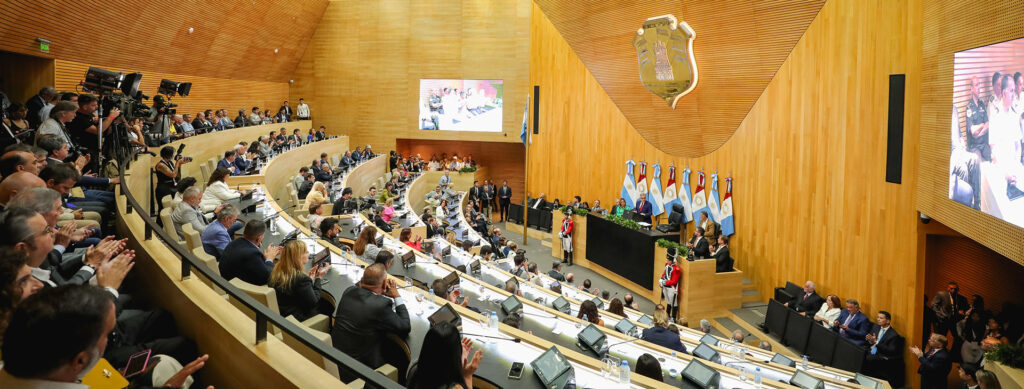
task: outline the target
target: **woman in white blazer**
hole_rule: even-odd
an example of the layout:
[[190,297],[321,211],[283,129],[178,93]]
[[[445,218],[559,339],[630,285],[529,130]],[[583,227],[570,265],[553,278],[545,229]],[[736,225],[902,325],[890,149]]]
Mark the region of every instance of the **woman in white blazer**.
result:
[[230,189],[226,183],[226,178],[230,173],[227,168],[220,167],[212,172],[208,183],[204,192],[200,203],[200,207],[203,212],[211,212],[226,201],[240,197],[240,193],[236,190]]
[[835,295],[828,295],[825,300],[825,304],[822,304],[820,309],[813,317],[813,319],[821,324],[826,328],[831,328],[835,320],[837,320],[842,310],[839,298]]

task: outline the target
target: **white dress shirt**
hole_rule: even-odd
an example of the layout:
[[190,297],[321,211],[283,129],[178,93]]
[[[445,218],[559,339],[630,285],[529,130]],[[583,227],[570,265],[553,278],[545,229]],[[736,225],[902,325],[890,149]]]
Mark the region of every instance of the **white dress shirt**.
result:
[[296,116],[302,118],[307,118],[310,116],[310,112],[309,107],[307,104],[304,103],[302,104],[297,105]]
[[822,324],[825,328],[831,328],[835,320],[837,320],[842,310],[838,308],[833,308],[829,309],[828,304],[826,303],[821,305],[821,307],[815,315],[826,319]]
[[240,193],[239,192],[229,188],[225,182],[221,181],[218,181],[208,186],[204,192],[200,204],[200,208],[202,212],[210,212],[214,210],[225,201],[240,197]]

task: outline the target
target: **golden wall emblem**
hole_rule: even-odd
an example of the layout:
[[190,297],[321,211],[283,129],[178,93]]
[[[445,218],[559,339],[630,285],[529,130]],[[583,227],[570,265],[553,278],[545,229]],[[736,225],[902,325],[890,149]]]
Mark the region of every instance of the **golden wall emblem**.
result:
[[670,14],[647,19],[632,40],[637,53],[640,79],[645,88],[662,98],[674,109],[678,100],[695,88],[698,80],[698,73],[693,51],[693,41],[696,35],[692,28],[685,22],[677,21],[674,15]]

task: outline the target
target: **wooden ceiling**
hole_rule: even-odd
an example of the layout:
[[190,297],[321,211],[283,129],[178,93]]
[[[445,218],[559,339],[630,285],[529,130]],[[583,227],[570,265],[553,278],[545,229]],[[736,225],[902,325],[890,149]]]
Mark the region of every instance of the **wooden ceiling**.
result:
[[[732,135],[823,5],[825,0],[651,0],[640,2],[625,0],[594,0],[588,1],[534,0],[544,12],[629,121],[646,140],[659,149],[674,156],[695,157],[706,155],[721,146]],[[639,79],[636,53],[631,44],[635,32],[647,18],[673,13],[679,20],[687,22],[696,32],[694,50],[700,79],[694,91],[680,99],[675,110],[642,86]]]
[[[150,0],[143,2],[124,0],[95,2],[64,0],[0,0],[0,50],[113,67],[228,79],[287,82],[292,75],[327,5],[327,0]],[[52,42],[49,54],[41,53],[36,38],[45,38]]]

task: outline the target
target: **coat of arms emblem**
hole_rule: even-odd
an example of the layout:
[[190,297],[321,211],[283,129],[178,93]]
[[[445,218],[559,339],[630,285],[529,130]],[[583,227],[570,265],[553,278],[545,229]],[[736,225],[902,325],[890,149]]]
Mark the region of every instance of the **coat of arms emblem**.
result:
[[685,22],[678,21],[674,15],[670,14],[647,19],[632,40],[637,53],[640,79],[645,88],[662,98],[674,109],[678,100],[695,88],[698,80],[698,73],[693,51],[693,41],[696,35],[692,28]]

